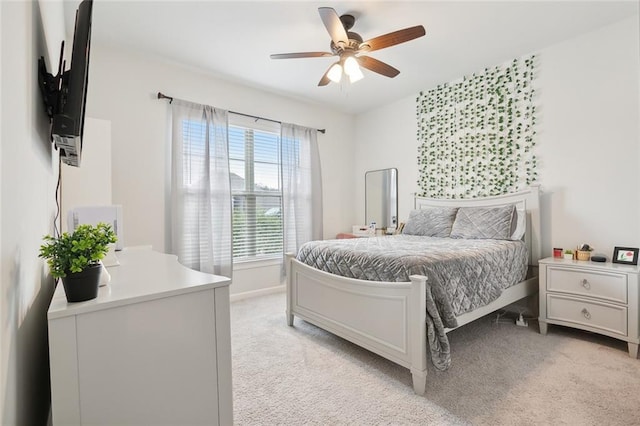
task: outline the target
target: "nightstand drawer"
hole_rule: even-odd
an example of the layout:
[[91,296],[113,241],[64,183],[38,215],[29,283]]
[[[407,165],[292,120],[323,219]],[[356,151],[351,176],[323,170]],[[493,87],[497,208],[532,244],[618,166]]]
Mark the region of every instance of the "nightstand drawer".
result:
[[610,273],[590,270],[591,271],[558,267],[549,267],[547,270],[547,290],[586,296],[609,300],[614,302],[627,303],[627,274]]
[[627,308],[611,304],[595,302],[582,299],[553,294],[547,294],[547,318],[551,320],[558,320],[600,329],[609,332],[627,336]]

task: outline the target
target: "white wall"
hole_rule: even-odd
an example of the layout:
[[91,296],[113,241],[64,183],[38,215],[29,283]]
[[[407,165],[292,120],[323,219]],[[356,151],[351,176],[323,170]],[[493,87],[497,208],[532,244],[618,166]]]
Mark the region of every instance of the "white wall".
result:
[[571,247],[581,242],[587,242],[610,257],[614,246],[640,247],[640,191],[635,184],[639,181],[640,134],[638,130],[640,62],[638,16],[551,47],[541,52],[540,59],[541,64],[538,82],[540,101],[540,145],[538,150],[540,182],[545,193],[542,206],[545,249],[549,250],[552,246]]
[[[170,108],[168,101],[155,99],[158,91],[175,97],[230,110],[327,130],[325,134],[318,135],[323,177],[324,221],[324,235],[328,237],[349,228],[351,224],[353,191],[351,185],[344,185],[353,181],[351,161],[353,157],[353,130],[352,117],[333,112],[328,109],[237,84],[230,83],[192,69],[127,52],[113,50],[107,47],[92,45],[87,108],[87,116],[111,121],[112,147],[112,173],[113,203],[123,205],[126,245],[152,245],[156,250],[168,251],[167,208],[169,141],[167,130]],[[232,293],[246,290],[279,285],[279,265],[265,269],[254,269],[238,273],[231,288]],[[313,86],[309,90],[323,90]]]
[[111,153],[111,123],[106,120],[101,120],[87,117],[84,124],[83,145],[80,167],[73,167],[62,164],[62,178],[61,183],[62,231],[68,231],[67,223],[69,210],[82,206],[99,206],[112,204],[112,176]]
[[[65,28],[64,9],[62,5],[62,0],[38,0],[38,6],[40,10],[40,14],[44,37],[44,51],[42,54],[45,60],[47,71],[53,75],[57,74],[60,60],[61,42],[66,39]],[[65,43],[64,59],[69,63],[71,56],[71,45]]]
[[[552,247],[572,247],[585,241],[610,258],[614,245],[640,247],[640,192],[636,185],[640,180],[639,78],[640,74],[638,15],[625,20],[535,52],[525,52],[521,54],[537,53],[539,61],[536,85],[539,110],[537,155],[539,159],[538,173],[542,191],[542,255],[551,255]],[[418,191],[418,176],[416,126],[416,94],[395,103],[358,116],[356,122],[356,197],[353,205],[358,217],[364,217],[364,173],[368,170],[397,166],[399,175],[399,220],[405,221],[412,206],[411,194]]]
[[[6,375],[8,368],[7,361],[8,355],[9,337],[4,337],[8,334],[3,320],[5,310],[9,308],[8,304],[4,299],[0,293],[0,395],[5,395],[7,391],[7,386]],[[0,100],[3,99],[3,81],[2,63],[5,58],[3,53],[7,51],[3,46],[2,40],[7,38],[3,31],[0,28]],[[2,124],[3,120],[2,111],[2,104],[0,101],[0,200],[2,200],[2,188],[1,181],[3,167],[2,166],[2,144],[4,132]],[[4,288],[1,283],[4,275],[1,246],[0,247],[0,292]],[[0,420],[4,419],[5,405],[5,397],[0,397]],[[2,241],[2,210],[0,207],[0,241]],[[2,7],[0,4],[0,25],[2,22]]]
[[0,113],[1,130],[0,145],[0,195],[1,199],[0,234],[0,370],[0,425],[41,425],[47,422],[50,404],[47,327],[46,313],[53,293],[53,281],[46,276],[43,261],[37,257],[42,236],[52,231],[55,208],[55,185],[57,177],[57,155],[53,150],[48,138],[48,123],[38,88],[37,71],[37,58],[46,53],[39,11],[36,2],[4,2],[0,3],[1,75],[0,85],[2,89]]
[[365,171],[389,168],[398,168],[398,222],[404,222],[413,206],[413,196],[418,190],[417,182],[418,178],[417,151],[416,133],[417,129],[416,112],[416,97],[410,97],[401,99],[389,105],[359,115],[356,120],[355,148],[356,152],[355,165],[355,184],[356,196],[352,203],[354,214],[353,224],[365,224]]
[[[0,298],[0,389],[2,395],[6,394],[7,390],[7,382],[6,377],[8,368],[6,359],[8,358],[7,354],[10,341],[2,319],[9,308],[1,295]],[[2,87],[4,83],[2,76],[2,61],[5,59],[3,53],[7,50],[3,48],[2,40],[8,38],[0,28],[0,99],[3,99]],[[5,134],[2,130],[2,104],[0,101],[0,200],[2,200],[2,138]],[[0,420],[4,418],[5,405],[4,398],[0,398]],[[4,269],[2,266],[2,250],[0,246],[0,279],[4,279]],[[0,207],[0,241],[2,241],[2,210]],[[0,5],[0,24],[2,24],[2,5]],[[0,280],[0,291],[5,288]]]

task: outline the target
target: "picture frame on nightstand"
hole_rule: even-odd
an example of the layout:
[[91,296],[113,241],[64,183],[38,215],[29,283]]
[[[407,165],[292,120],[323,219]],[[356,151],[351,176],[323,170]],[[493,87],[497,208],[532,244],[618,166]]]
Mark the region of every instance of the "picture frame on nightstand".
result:
[[612,262],[615,263],[633,265],[637,265],[638,263],[639,248],[615,247],[614,252],[612,258]]

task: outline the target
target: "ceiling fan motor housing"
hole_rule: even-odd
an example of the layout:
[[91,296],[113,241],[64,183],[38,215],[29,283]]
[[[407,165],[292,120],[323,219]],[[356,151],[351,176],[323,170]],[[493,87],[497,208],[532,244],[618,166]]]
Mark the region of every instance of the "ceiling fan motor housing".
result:
[[339,55],[347,50],[357,50],[360,46],[363,41],[362,37],[358,34],[354,32],[348,32],[353,26],[355,22],[355,17],[350,14],[343,14],[339,18],[347,34],[348,39],[346,45],[336,45],[332,40],[329,47],[334,55]]
[[332,40],[330,46],[331,50],[334,55],[339,55],[343,52],[347,50],[358,50],[363,41],[362,37],[358,34],[354,32],[347,32],[348,40],[345,46],[340,45],[336,45]]

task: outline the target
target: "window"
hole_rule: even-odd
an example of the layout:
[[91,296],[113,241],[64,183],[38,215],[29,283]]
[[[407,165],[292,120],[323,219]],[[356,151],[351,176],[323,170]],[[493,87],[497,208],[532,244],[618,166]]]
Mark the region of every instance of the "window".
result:
[[282,202],[282,190],[280,180],[280,124],[254,120],[230,113],[229,120],[229,157],[232,203],[233,237],[233,261],[253,260],[267,258],[281,257],[283,250],[283,231],[281,210]]
[[322,194],[316,130],[287,123],[282,124],[233,113],[209,106],[177,100],[172,105],[171,193],[171,249],[186,267],[230,277],[233,272],[232,263],[266,259],[281,260],[284,250],[295,252],[303,242],[322,238]]

